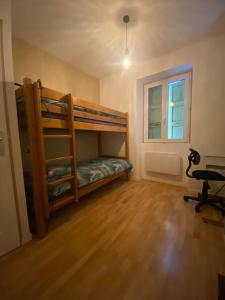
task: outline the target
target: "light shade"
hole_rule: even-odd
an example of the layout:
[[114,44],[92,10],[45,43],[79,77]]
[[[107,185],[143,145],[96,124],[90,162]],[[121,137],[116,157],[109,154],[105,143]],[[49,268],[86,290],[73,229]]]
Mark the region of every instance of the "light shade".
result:
[[126,54],[123,61],[123,66],[125,69],[129,69],[129,68],[131,64],[131,62],[128,54]]

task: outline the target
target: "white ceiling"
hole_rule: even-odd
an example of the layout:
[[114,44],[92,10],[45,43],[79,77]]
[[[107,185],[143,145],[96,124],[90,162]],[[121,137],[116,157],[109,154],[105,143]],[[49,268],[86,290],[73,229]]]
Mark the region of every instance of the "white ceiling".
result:
[[225,13],[225,0],[125,0],[33,0],[13,0],[13,34],[18,37],[68,62],[77,68],[96,77],[100,78],[120,68],[124,49],[125,28],[121,17],[126,14],[130,15],[131,20],[128,26],[128,44],[131,55],[132,62],[137,64],[152,57],[171,51],[199,38]]

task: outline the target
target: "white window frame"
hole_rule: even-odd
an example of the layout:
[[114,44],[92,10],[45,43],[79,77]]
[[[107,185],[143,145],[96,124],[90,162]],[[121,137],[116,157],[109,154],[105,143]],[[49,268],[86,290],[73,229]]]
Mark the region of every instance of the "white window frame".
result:
[[[191,101],[191,71],[185,73],[169,77],[162,80],[144,85],[144,143],[188,143],[190,140],[190,123]],[[180,80],[185,79],[185,92],[184,107],[185,111],[184,116],[184,139],[167,139],[168,123],[168,112],[167,114],[168,106],[168,84],[175,81]],[[148,89],[162,84],[162,110],[161,133],[161,139],[149,139],[148,136]]]

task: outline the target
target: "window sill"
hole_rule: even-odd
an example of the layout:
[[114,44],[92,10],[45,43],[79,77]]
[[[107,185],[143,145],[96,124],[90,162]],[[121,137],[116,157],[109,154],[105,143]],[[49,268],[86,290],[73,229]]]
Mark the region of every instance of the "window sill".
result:
[[170,139],[171,140],[165,139],[144,139],[144,143],[166,143],[164,144],[171,143],[190,143],[190,141],[188,138],[186,139],[179,140],[173,139],[174,140]]

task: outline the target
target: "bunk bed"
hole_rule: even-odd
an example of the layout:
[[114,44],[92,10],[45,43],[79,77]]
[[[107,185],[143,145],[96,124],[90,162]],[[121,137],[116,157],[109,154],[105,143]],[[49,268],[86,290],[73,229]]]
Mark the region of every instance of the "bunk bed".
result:
[[[78,199],[96,189],[124,175],[128,180],[129,173],[132,167],[129,162],[128,147],[128,114],[121,112],[93,103],[83,100],[75,98],[70,94],[65,94],[43,87],[41,81],[33,82],[26,78],[23,85],[16,90],[16,96],[19,126],[20,130],[26,130],[28,139],[29,157],[29,172],[25,172],[25,182],[26,190],[32,197],[32,209],[35,220],[35,225],[36,231],[39,236],[45,235],[47,228],[47,221],[52,214],[57,210],[68,204],[79,201]],[[99,159],[77,162],[76,137],[76,131],[94,131],[98,132],[98,149]],[[124,134],[125,150],[125,157],[116,157],[104,156],[102,152],[102,143],[101,132],[115,132]],[[69,145],[70,154],[65,156],[50,158],[46,158],[45,147],[45,140],[62,139],[68,141]]]

